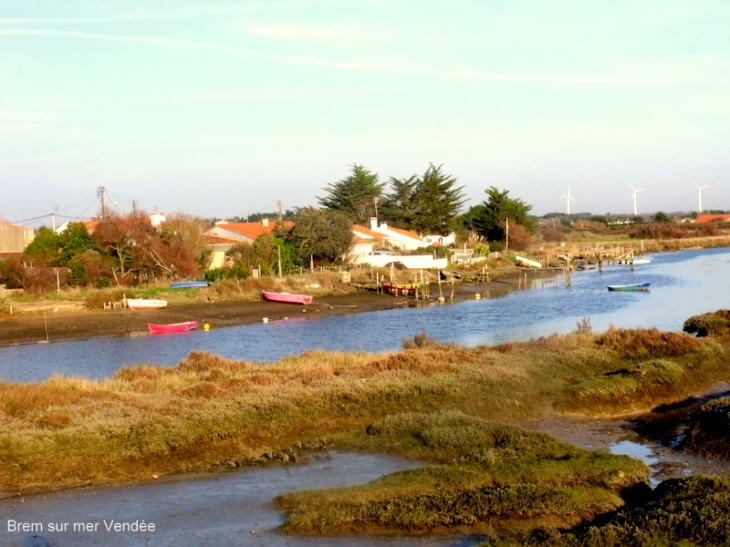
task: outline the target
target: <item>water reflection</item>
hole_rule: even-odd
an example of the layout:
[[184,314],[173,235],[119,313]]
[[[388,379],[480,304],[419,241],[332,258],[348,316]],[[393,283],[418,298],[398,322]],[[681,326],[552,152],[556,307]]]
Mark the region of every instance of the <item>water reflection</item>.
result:
[[659,462],[659,458],[655,455],[652,447],[644,444],[628,440],[622,440],[610,446],[610,453],[617,455],[625,455],[639,460],[646,464],[652,471],[650,479],[650,484],[652,488],[658,485],[661,481],[656,478],[652,467]]
[[[656,327],[662,330],[679,331],[688,316],[715,310],[730,303],[730,284],[726,282],[730,267],[730,248],[660,254],[648,265],[637,266],[633,271],[626,265],[607,267],[602,273],[595,270],[573,273],[569,286],[561,276],[553,279],[538,278],[531,282],[532,289],[512,292],[505,296],[423,307],[357,314],[296,322],[284,321],[186,333],[179,336],[102,339],[4,348],[0,348],[0,378],[15,381],[43,380],[53,374],[99,378],[108,377],[121,366],[145,363],[174,365],[195,349],[213,352],[230,358],[269,362],[311,349],[379,352],[399,349],[401,340],[423,331],[442,342],[454,342],[468,346],[526,339],[573,330],[582,318],[589,317],[594,330],[602,331],[613,325],[625,328]],[[627,284],[636,282],[651,282],[651,290],[647,292],[608,292],[605,287],[610,284]]]

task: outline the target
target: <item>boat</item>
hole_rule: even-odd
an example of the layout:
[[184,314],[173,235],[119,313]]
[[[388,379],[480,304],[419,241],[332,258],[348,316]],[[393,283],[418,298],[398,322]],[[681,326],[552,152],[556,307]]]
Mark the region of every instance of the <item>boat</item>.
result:
[[156,299],[126,299],[127,308],[131,310],[149,310],[160,309],[166,307],[168,303],[166,300]]
[[175,289],[202,288],[206,288],[209,287],[209,283],[206,281],[184,281],[180,282],[175,282],[170,284],[170,288]]
[[311,304],[313,301],[313,296],[307,295],[284,293],[279,293],[266,291],[262,291],[262,295],[265,300],[273,302],[300,304]]
[[651,258],[642,258],[638,259],[634,259],[631,263],[634,265],[643,265],[650,264],[651,262]]
[[196,329],[198,325],[198,321],[187,321],[187,322],[164,324],[158,324],[148,323],[148,329],[151,334],[156,334],[171,333],[182,332]]
[[410,282],[382,282],[382,288],[384,292],[398,296],[399,295],[415,295],[420,287],[420,283]]
[[521,256],[515,255],[515,260],[518,266],[537,268],[541,268],[543,267],[541,263],[537,261]]
[[623,285],[609,285],[608,288],[609,291],[645,291],[649,290],[650,282],[646,282],[644,283],[633,284]]

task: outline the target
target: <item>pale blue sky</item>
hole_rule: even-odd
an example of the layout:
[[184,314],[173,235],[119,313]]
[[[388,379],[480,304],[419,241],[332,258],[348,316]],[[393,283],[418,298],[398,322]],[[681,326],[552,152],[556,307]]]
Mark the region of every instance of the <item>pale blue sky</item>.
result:
[[97,187],[105,185],[120,212],[129,210],[134,199],[143,209],[221,217],[274,210],[279,199],[285,208],[316,204],[324,186],[348,175],[351,163],[361,163],[384,179],[422,173],[432,162],[458,178],[473,206],[483,200],[487,186],[504,188],[533,206],[535,214],[566,210],[564,195],[571,186],[572,212],[632,213],[631,185],[645,190],[638,194],[639,212],[697,210],[697,184],[704,186],[703,207],[730,210],[730,1],[668,0],[365,1],[265,0],[248,2],[210,1],[0,0],[0,217],[13,222],[48,214],[91,216],[99,207],[93,200]]

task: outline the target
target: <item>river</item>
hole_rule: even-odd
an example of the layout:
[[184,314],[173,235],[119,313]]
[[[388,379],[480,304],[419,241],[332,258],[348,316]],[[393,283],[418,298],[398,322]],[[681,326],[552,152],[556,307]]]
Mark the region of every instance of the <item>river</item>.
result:
[[[398,350],[402,340],[422,331],[440,341],[470,346],[526,339],[573,330],[582,318],[589,318],[594,330],[601,331],[612,325],[623,328],[656,327],[662,330],[681,331],[684,320],[692,315],[730,307],[730,248],[653,254],[651,264],[636,266],[633,271],[626,265],[608,266],[602,272],[591,270],[572,273],[569,284],[562,274],[532,281],[529,290],[514,291],[496,298],[482,292],[483,298],[449,304],[397,309],[301,321],[280,321],[169,335],[108,338],[0,348],[0,379],[17,382],[41,381],[55,374],[96,379],[112,376],[121,366],[137,364],[174,365],[194,350],[204,350],[231,358],[250,361],[271,362],[312,349],[376,352]],[[651,290],[644,292],[609,292],[606,285],[651,282]]]
[[[125,364],[147,363],[173,365],[195,348],[234,358],[269,362],[314,348],[350,351],[383,351],[399,349],[400,341],[423,330],[440,341],[471,345],[523,339],[571,331],[586,316],[597,331],[610,327],[656,327],[663,330],[681,330],[684,320],[692,315],[730,307],[730,248],[654,255],[651,264],[637,266],[633,272],[626,265],[573,273],[568,284],[563,276],[534,282],[529,290],[515,291],[505,296],[435,306],[385,311],[302,321],[286,321],[164,336],[105,339],[0,348],[0,378],[22,382],[43,380],[53,374],[105,378]],[[283,518],[270,501],[278,494],[298,489],[360,483],[418,464],[380,455],[332,453],[310,455],[308,464],[205,474],[166,477],[144,484],[113,487],[95,487],[29,497],[0,500],[0,543],[13,547],[158,546],[194,547],[206,546],[377,547],[381,546],[470,547],[485,539],[473,536],[381,537],[304,537],[283,535],[276,530]],[[563,420],[561,427],[551,423],[547,430],[587,448],[608,449],[643,459],[655,469],[653,484],[669,470],[672,476],[704,471],[698,458],[682,456],[680,462],[666,447],[642,445],[622,438],[615,424],[604,430],[600,423]],[[638,293],[607,292],[606,285],[650,281],[651,291]],[[114,531],[114,523],[124,526],[154,523],[155,531]],[[36,528],[21,532],[21,522]]]

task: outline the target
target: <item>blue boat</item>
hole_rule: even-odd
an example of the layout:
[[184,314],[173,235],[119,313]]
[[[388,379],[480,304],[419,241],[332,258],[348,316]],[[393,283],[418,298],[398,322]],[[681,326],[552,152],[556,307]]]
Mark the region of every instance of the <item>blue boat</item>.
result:
[[650,282],[645,282],[645,283],[622,285],[609,285],[608,288],[609,291],[645,291],[649,290]]
[[170,283],[170,288],[177,289],[200,288],[205,288],[209,287],[209,283],[206,281],[184,281],[180,282]]

